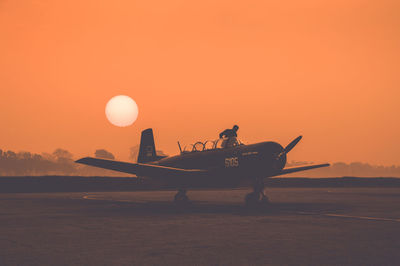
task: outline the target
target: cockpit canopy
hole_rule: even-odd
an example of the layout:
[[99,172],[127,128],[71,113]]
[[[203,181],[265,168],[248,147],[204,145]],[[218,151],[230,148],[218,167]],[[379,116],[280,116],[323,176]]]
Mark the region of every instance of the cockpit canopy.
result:
[[196,152],[209,150],[222,149],[233,147],[241,145],[244,145],[241,141],[236,138],[229,138],[231,139],[226,139],[208,140],[204,142],[199,141],[193,144],[192,144],[185,146],[182,152],[183,153]]

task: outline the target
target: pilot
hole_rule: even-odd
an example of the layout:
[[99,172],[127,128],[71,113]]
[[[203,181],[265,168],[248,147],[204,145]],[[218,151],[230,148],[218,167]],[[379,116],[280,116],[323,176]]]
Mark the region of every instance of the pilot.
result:
[[234,146],[235,143],[237,143],[237,132],[239,128],[237,125],[234,125],[232,129],[227,129],[220,133],[219,136],[219,137],[223,139],[222,145],[221,143],[222,148],[230,147]]

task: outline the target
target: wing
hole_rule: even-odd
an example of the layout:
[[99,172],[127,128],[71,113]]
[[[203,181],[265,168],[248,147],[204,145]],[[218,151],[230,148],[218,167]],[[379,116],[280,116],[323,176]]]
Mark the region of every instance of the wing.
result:
[[129,163],[125,162],[102,159],[89,157],[85,157],[76,161],[78,163],[97,167],[112,170],[126,173],[133,174],[140,176],[153,177],[174,176],[176,177],[190,174],[203,173],[207,171],[198,169],[185,169],[169,167],[157,165],[150,164],[134,163]]
[[270,176],[270,177],[275,176],[277,176],[291,173],[308,170],[318,168],[330,166],[330,164],[320,164],[318,165],[313,165],[309,166],[297,167],[283,169],[277,173]]

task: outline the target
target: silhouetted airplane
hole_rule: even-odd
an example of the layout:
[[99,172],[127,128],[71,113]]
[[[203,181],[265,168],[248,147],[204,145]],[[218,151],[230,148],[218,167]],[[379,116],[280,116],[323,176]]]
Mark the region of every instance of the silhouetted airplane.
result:
[[179,143],[180,154],[172,157],[158,156],[156,152],[152,128],[142,131],[138,158],[137,163],[132,163],[87,157],[77,160],[77,163],[133,174],[139,177],[147,178],[160,179],[177,188],[178,192],[175,196],[175,203],[185,203],[189,201],[186,194],[186,190],[199,184],[214,184],[218,186],[253,185],[254,191],[246,195],[245,201],[247,205],[251,205],[269,202],[264,192],[264,179],[280,175],[329,166],[329,164],[322,164],[284,169],[287,153],[301,140],[301,135],[284,148],[276,142],[264,142],[248,145],[244,145],[235,139],[229,147],[220,147],[222,141],[206,142],[198,142],[193,145],[191,151],[182,151]]

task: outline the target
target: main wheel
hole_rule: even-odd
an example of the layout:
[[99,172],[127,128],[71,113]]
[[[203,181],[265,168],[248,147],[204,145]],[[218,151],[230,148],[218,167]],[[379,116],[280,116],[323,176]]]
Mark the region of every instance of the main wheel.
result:
[[259,194],[254,192],[247,194],[245,198],[245,206],[248,207],[254,207],[258,205],[259,201]]
[[174,203],[179,206],[187,206],[191,203],[188,197],[185,192],[180,191],[175,195],[174,199]]
[[268,206],[270,202],[268,197],[264,195],[263,195],[259,203],[264,206]]
[[189,200],[188,196],[185,194],[181,194],[179,193],[175,195],[174,200],[176,202],[188,202]]

